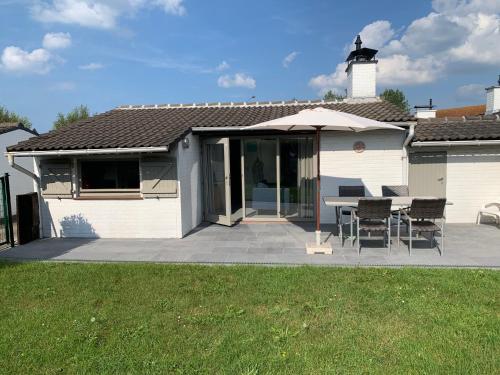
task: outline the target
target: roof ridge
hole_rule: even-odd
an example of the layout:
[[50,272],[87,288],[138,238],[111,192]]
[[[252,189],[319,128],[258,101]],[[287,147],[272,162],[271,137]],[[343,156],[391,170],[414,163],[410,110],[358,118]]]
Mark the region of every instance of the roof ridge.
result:
[[182,103],[174,104],[170,103],[164,104],[138,105],[122,105],[115,108],[119,110],[140,109],[190,108],[198,108],[215,107],[219,108],[224,107],[234,108],[251,107],[283,106],[306,105],[329,104],[356,104],[377,103],[383,101],[378,97],[373,98],[359,98],[355,99],[351,98],[345,98],[341,100],[333,99],[335,100],[328,100],[320,99],[312,100],[266,101],[244,102],[216,102],[208,103],[210,102],[194,103]]

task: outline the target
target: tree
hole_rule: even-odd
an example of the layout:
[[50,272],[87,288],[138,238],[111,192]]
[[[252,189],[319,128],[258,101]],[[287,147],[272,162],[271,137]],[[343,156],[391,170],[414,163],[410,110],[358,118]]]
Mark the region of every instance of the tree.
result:
[[346,97],[345,96],[340,94],[335,93],[331,90],[327,91],[329,92],[326,92],[323,98],[325,101],[342,100]]
[[404,94],[401,90],[397,89],[385,89],[380,95],[381,98],[395,105],[401,109],[402,110],[408,112],[410,111],[409,104]]
[[83,105],[79,105],[81,106],[76,107],[65,115],[62,113],[58,113],[56,121],[54,121],[53,125],[53,129],[56,130],[75,122],[81,120],[86,119],[90,117],[90,113],[88,107]]
[[31,128],[32,124],[30,120],[26,117],[25,116],[21,116],[13,112],[9,111],[4,107],[0,105],[0,123],[3,122],[11,122],[22,123],[25,127],[30,128]]

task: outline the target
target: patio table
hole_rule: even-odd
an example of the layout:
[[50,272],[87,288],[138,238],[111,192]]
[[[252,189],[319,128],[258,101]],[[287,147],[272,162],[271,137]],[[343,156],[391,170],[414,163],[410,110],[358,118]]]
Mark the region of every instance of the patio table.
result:
[[[372,198],[379,199],[392,199],[392,210],[400,210],[407,207],[410,207],[413,199],[436,199],[436,197],[430,196],[406,196],[384,197],[350,197],[328,196],[324,196],[323,200],[326,206],[334,207],[336,211],[336,226],[339,228],[340,211],[341,207],[349,207],[356,208],[358,205],[360,199],[368,199]],[[342,230],[339,229],[339,233],[340,241],[343,242],[342,234]],[[445,205],[451,205],[451,202],[447,201]]]

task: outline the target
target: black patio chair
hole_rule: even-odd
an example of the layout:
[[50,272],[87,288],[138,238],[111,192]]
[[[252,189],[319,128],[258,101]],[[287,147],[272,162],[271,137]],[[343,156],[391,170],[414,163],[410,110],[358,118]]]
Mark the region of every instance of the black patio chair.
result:
[[358,255],[360,254],[361,248],[361,240],[360,233],[361,231],[368,232],[370,238],[372,238],[370,233],[378,232],[383,234],[384,247],[386,246],[386,234],[387,236],[388,252],[389,256],[391,251],[390,223],[392,199],[384,198],[367,198],[365,199],[360,199],[357,210],[353,212],[355,218],[357,222]]
[[[411,257],[412,249],[412,235],[414,231],[418,234],[424,233],[431,233],[431,248],[435,244],[438,248],[442,257],[445,248],[444,235],[445,217],[444,213],[446,202],[446,198],[441,198],[437,199],[413,199],[410,209],[402,210],[403,215],[402,220],[406,224],[409,237],[409,254]],[[440,248],[436,243],[435,238],[436,231],[441,233],[441,241]],[[440,225],[436,225],[436,220],[440,220]]]
[[[382,185],[382,197],[392,197],[409,196],[409,185]],[[401,215],[401,209],[391,211],[392,217],[396,221],[397,225],[397,236],[398,244],[399,246],[400,237]]]
[[[353,215],[353,211],[357,209],[353,207],[340,207],[340,215],[339,226],[340,236],[342,243],[343,247],[343,216],[349,216],[351,246],[353,246],[354,237],[353,234],[353,221],[354,223]],[[339,197],[365,197],[365,186],[359,185],[357,186],[339,186]]]

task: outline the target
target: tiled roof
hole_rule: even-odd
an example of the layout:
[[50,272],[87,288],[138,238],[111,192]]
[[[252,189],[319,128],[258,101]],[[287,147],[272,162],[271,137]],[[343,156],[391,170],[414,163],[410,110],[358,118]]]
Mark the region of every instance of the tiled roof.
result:
[[380,100],[356,103],[340,102],[300,102],[284,103],[280,102],[264,103],[199,105],[127,106],[109,111],[75,123],[61,129],[44,134],[37,138],[19,143],[8,148],[9,151],[54,150],[68,149],[146,147],[168,146],[178,141],[194,127],[214,127],[247,126],[293,114],[303,109],[321,106],[385,122],[404,122],[414,120],[412,116],[390,103]]
[[429,141],[450,141],[473,140],[493,140],[500,139],[500,115],[489,115],[487,116],[476,116],[455,118],[439,119],[419,119],[415,131],[415,135],[413,141],[418,141],[422,142]]
[[0,123],[0,134],[2,134],[15,130],[19,129],[27,131],[35,135],[39,134],[34,130],[25,127],[22,123],[16,122],[2,122],[4,123]]
[[438,109],[436,112],[436,117],[440,118],[451,117],[471,116],[475,116],[484,115],[486,110],[486,104],[482,104],[478,105],[459,107],[454,108]]

